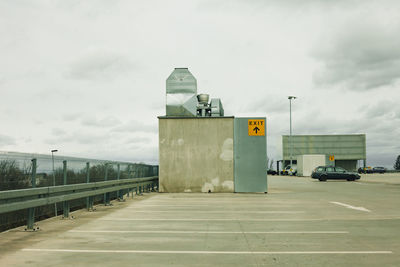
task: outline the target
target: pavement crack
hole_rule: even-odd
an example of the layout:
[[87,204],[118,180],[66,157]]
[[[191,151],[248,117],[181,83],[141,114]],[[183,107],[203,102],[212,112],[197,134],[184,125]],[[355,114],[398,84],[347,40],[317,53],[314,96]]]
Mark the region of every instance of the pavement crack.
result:
[[253,260],[256,266],[261,266],[258,262],[256,258],[254,253],[253,252],[255,251],[253,251],[251,246],[250,245],[249,241],[246,235],[242,225],[240,221],[237,221],[239,225],[240,229],[245,240],[248,248],[248,251],[250,251],[252,256],[252,260]]

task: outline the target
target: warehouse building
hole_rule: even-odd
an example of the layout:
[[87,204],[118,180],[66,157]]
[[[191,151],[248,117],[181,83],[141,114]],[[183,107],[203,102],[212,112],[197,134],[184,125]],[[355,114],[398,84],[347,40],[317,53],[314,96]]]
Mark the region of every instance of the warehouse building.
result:
[[[286,135],[282,136],[282,142],[283,166],[286,166],[290,164],[290,155],[292,155],[293,164],[297,164],[299,158],[301,163],[311,157],[307,157],[307,155],[315,155],[313,158],[318,158],[317,155],[325,157],[325,161],[326,165],[330,165],[339,166],[350,171],[356,171],[358,161],[362,159],[364,167],[366,164],[366,134],[351,134],[347,135],[291,135],[293,136]],[[319,159],[318,164],[322,163]]]

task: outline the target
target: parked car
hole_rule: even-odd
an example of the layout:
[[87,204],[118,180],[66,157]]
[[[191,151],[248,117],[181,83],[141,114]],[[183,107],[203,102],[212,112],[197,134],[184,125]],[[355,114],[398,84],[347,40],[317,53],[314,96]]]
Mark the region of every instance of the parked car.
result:
[[289,165],[287,166],[282,170],[281,174],[284,175],[289,175],[293,176],[297,175],[297,165],[294,165],[292,166]]
[[367,174],[365,173],[373,173],[373,168],[369,166],[365,167],[359,167],[358,169],[358,173],[362,174],[361,173]]
[[340,167],[328,166],[319,166],[313,170],[311,177],[320,181],[325,181],[329,179],[345,179],[349,181],[353,181],[359,179],[360,179],[360,175],[354,172],[350,172]]
[[364,173],[373,173],[373,171],[372,167],[368,166],[364,168]]
[[267,169],[267,174],[270,175],[276,175],[277,173],[278,172],[272,169],[267,168],[269,169]]
[[372,170],[373,173],[381,173],[382,174],[386,172],[386,169],[383,167],[374,167]]

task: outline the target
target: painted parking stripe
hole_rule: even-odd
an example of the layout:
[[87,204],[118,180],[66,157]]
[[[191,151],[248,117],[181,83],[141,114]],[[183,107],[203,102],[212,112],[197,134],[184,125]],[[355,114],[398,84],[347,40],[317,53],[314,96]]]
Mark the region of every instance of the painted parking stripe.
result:
[[187,251],[155,250],[106,250],[84,249],[48,249],[44,248],[40,249],[31,249],[22,249],[22,251],[27,252],[42,252],[77,253],[111,253],[116,254],[120,253],[133,254],[237,254],[266,254],[264,255],[272,254],[270,255],[279,254],[392,254],[392,251]]
[[174,213],[178,212],[191,213],[216,213],[220,214],[222,213],[226,214],[227,213],[243,213],[248,214],[252,213],[257,214],[296,214],[305,213],[305,211],[225,211],[227,210],[222,211],[218,211],[212,210],[214,211],[206,211],[190,210],[186,211],[178,210],[163,210],[159,211],[155,210],[142,210],[144,211],[138,210],[134,210],[133,213],[169,213],[174,212]]
[[371,212],[371,211],[363,207],[357,207],[349,205],[344,203],[338,202],[329,202],[337,205],[343,206],[347,208],[366,212]]
[[259,222],[305,222],[310,221],[308,222],[327,221],[365,221],[388,220],[399,220],[400,216],[393,216],[385,217],[377,216],[372,218],[324,218],[306,219],[308,218],[302,219],[243,219],[241,218],[223,219],[204,218],[200,219],[186,219],[182,218],[178,219],[173,219],[151,218],[100,218],[97,220],[104,221],[233,221],[231,222],[239,221],[243,221],[252,222],[250,221]]
[[348,234],[348,231],[246,231],[207,231],[155,231],[153,230],[149,231],[143,230],[145,231],[123,230],[70,230],[67,232],[76,233],[141,233],[172,234]]
[[250,219],[242,218],[189,218],[172,218],[174,219],[166,218],[101,218],[97,220],[104,221],[262,221],[315,221],[324,221],[328,219],[274,219],[254,219],[248,218]]
[[[161,204],[157,204],[147,205],[149,204],[144,205],[140,204],[142,205],[132,205],[128,207],[125,208],[130,209],[143,208],[152,207],[164,207],[162,208],[169,207],[174,207],[172,208],[181,207],[187,207],[191,208],[196,207],[205,207],[209,208],[211,206],[208,204],[200,204],[202,205],[194,204],[183,205]],[[276,206],[283,207],[293,207],[293,204],[261,204],[256,207],[278,207]],[[250,205],[246,204],[241,205],[239,202],[238,204],[235,204],[235,207],[239,206],[243,206],[247,207]],[[227,208],[227,206],[215,205],[212,206],[214,207],[223,208]]]

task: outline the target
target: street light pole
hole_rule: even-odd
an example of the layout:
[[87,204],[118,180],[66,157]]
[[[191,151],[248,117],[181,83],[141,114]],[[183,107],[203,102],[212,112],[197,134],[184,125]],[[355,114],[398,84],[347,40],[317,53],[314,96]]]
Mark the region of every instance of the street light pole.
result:
[[[53,181],[53,186],[55,186],[55,179],[54,164],[54,152],[58,152],[58,150],[54,149],[55,150],[51,150],[52,156],[52,165]],[[54,203],[55,213],[56,218],[57,216],[57,205],[58,204]]]
[[297,98],[298,97],[292,96],[288,96],[289,101],[290,105],[290,133],[289,140],[290,150],[289,148],[290,152],[290,167],[293,168],[292,163],[293,146],[292,141],[292,119],[291,104],[292,98],[293,100]]

